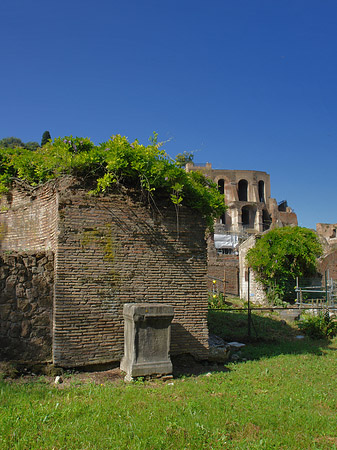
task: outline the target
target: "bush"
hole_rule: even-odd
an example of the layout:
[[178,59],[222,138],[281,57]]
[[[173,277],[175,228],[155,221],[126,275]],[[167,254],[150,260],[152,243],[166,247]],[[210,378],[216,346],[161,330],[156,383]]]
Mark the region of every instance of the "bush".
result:
[[278,299],[289,301],[294,300],[295,294],[294,290],[296,277],[308,277],[316,274],[316,267],[317,257],[322,254],[322,247],[315,233],[311,230],[297,226],[293,228],[289,226],[272,230],[258,238],[254,247],[249,250],[246,257],[246,262],[253,270],[256,276],[257,280],[261,282],[265,289],[270,291],[273,296],[277,295]]
[[114,189],[118,189],[122,186],[136,190],[140,193],[143,200],[147,201],[149,205],[157,209],[156,202],[168,201],[174,204],[177,214],[177,229],[179,220],[179,208],[183,205],[196,209],[206,221],[207,225],[211,228],[216,217],[220,217],[226,210],[224,196],[219,193],[217,185],[200,173],[194,172],[187,173],[184,169],[179,167],[179,163],[171,159],[161,147],[162,144],[157,142],[157,134],[150,139],[151,144],[146,146],[139,144],[137,140],[130,144],[125,136],[114,135],[107,141],[96,146],[90,139],[70,136],[48,140],[44,147],[32,152],[14,143],[14,148],[3,147],[0,141],[0,193],[10,189],[12,178],[19,178],[32,185],[38,185],[57,177],[68,174],[76,176],[92,182],[94,187],[92,194],[104,193]]
[[337,335],[337,323],[334,319],[330,317],[329,311],[324,311],[316,315],[307,313],[308,314],[304,314],[301,320],[298,325],[301,331],[302,331],[310,337],[314,339],[332,338]]

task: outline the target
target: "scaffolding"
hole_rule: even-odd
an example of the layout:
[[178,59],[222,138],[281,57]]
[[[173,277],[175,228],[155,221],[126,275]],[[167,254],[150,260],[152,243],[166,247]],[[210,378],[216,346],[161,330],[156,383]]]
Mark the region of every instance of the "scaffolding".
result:
[[296,306],[302,309],[312,308],[315,309],[330,309],[337,310],[337,282],[330,278],[329,274],[329,270],[327,270],[324,277],[323,282],[312,285],[306,286],[300,286],[298,276],[296,279],[296,285],[295,289],[296,295],[296,301],[295,306]]

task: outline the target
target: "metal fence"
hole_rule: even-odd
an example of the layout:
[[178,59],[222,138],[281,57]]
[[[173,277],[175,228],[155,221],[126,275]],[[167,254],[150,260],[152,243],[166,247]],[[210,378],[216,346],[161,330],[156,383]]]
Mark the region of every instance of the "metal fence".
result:
[[[329,277],[329,272],[328,270],[323,278],[297,278],[293,287],[296,300],[293,304],[289,304],[285,307],[279,306],[253,306],[250,301],[250,295],[248,292],[248,300],[245,306],[240,308],[228,306],[225,308],[217,306],[214,301],[212,305],[212,297],[218,297],[219,292],[216,292],[216,283],[213,287],[213,290],[209,292],[210,300],[210,311],[222,311],[223,314],[227,315],[230,320],[233,313],[232,319],[238,322],[238,327],[242,328],[238,332],[238,338],[245,337],[251,338],[254,334],[258,339],[260,330],[260,334],[265,334],[268,324],[268,320],[262,320],[262,313],[259,319],[259,313],[274,312],[278,312],[282,318],[291,320],[298,319],[301,313],[306,312],[318,313],[320,311],[329,311],[330,314],[337,316],[337,282]],[[226,302],[226,298],[223,294],[222,302]]]

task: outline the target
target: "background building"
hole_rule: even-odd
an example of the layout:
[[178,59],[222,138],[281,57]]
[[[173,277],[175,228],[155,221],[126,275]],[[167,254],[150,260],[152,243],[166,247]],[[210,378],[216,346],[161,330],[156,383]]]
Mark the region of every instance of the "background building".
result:
[[211,163],[201,164],[195,164],[191,162],[186,165],[186,171],[199,171],[216,183],[220,192],[224,195],[226,204],[228,208],[225,214],[216,221],[214,231],[214,237],[209,237],[208,248],[208,267],[209,289],[212,284],[212,279],[217,280],[217,288],[227,294],[240,295],[240,279],[245,283],[245,274],[239,271],[239,245],[251,236],[265,231],[272,228],[298,224],[296,215],[284,200],[278,203],[271,195],[270,176],[264,171],[213,169]]

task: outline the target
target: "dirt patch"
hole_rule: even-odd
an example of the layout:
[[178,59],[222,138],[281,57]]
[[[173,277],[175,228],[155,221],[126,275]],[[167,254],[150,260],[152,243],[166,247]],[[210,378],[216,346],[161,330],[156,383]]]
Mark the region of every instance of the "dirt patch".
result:
[[[42,383],[52,385],[57,385],[60,389],[70,386],[74,386],[89,383],[93,383],[99,385],[104,385],[108,383],[119,383],[123,382],[125,373],[117,367],[107,369],[103,368],[100,370],[81,370],[65,371],[61,372],[57,375],[48,375],[36,373],[28,368],[19,371],[13,367],[10,363],[0,363],[0,379],[4,379],[7,382],[16,384],[35,383]],[[212,372],[229,371],[224,365],[211,363],[204,361],[197,361],[190,355],[180,355],[172,357],[173,369],[173,378],[196,376]],[[164,377],[163,381],[170,381]],[[159,378],[153,377],[154,381]]]

